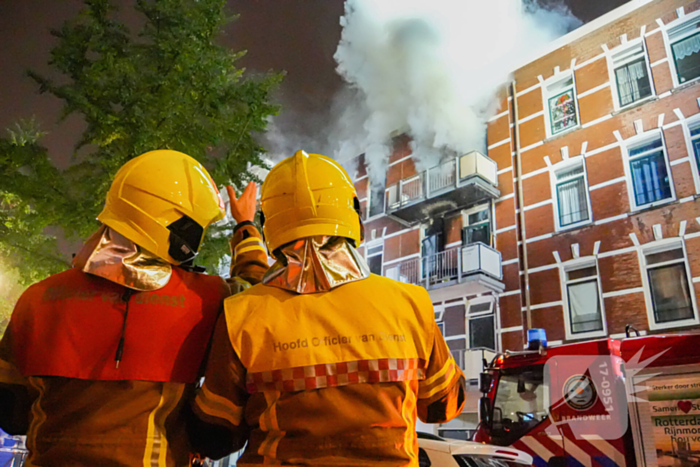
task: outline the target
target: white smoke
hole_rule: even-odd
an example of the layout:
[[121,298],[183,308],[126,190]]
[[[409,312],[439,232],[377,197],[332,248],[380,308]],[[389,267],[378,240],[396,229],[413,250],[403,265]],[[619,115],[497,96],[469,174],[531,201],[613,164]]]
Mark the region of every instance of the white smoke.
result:
[[544,9],[535,7],[531,0],[526,4],[520,0],[345,0],[345,15],[341,18],[342,34],[335,56],[338,72],[351,87],[351,91],[335,104],[344,108],[320,145],[340,161],[364,153],[372,176],[383,179],[388,158],[392,150],[392,137],[405,132],[412,138],[411,147],[421,169],[436,165],[442,157],[477,149],[485,152],[486,122],[499,111],[495,97],[498,90],[509,82],[511,72],[530,57],[534,58],[545,45],[581,23],[563,7]]

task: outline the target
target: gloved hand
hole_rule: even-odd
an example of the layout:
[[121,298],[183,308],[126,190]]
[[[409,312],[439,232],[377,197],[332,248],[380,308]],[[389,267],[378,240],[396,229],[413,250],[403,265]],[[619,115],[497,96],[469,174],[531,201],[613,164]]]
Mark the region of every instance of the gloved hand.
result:
[[231,214],[238,224],[239,223],[246,221],[252,222],[254,220],[257,207],[256,205],[257,189],[257,185],[251,181],[244,190],[240,198],[237,198],[234,188],[231,185],[226,187],[230,202],[230,208]]

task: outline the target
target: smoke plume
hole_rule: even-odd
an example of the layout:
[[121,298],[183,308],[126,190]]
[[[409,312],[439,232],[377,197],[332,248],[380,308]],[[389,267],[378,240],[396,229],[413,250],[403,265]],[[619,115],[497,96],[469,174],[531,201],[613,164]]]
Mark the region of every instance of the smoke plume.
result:
[[[513,69],[538,53],[546,44],[581,24],[564,6],[541,8],[531,1],[510,0],[345,0],[345,15],[341,18],[342,36],[335,55],[337,71],[350,86],[352,100],[340,116],[331,134],[338,138],[333,154],[341,160],[364,152],[372,174],[383,178],[388,157],[392,149],[390,136],[405,133],[411,137],[413,153],[421,170],[436,164],[445,155],[485,149],[486,123],[498,110],[495,95],[499,88],[508,82]],[[340,129],[352,129],[351,134],[342,135]]]
[[[320,116],[296,115],[286,107],[284,115],[273,119],[265,138],[272,159],[287,157],[300,148],[334,157],[340,161],[348,161],[364,153],[373,187],[377,190],[383,186],[388,159],[393,149],[392,137],[404,133],[411,137],[411,146],[419,171],[436,165],[443,157],[465,153],[475,149],[485,152],[487,120],[498,112],[497,91],[509,82],[511,71],[537,56],[548,43],[581,24],[559,0],[345,0],[345,15],[341,17],[342,35],[335,54],[337,71],[348,85],[334,99],[327,114]],[[307,131],[317,127],[321,131]]]

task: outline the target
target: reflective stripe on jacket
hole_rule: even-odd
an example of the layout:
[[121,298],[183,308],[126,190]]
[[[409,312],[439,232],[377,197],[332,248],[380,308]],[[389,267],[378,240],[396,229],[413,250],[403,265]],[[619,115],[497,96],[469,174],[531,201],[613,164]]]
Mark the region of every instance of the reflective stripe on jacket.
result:
[[444,422],[459,414],[464,403],[463,375],[455,363],[434,321],[434,312],[428,294],[424,289],[372,275],[367,279],[349,283],[328,292],[298,295],[275,287],[260,285],[225,301],[225,317],[217,324],[203,387],[196,398],[195,410],[203,420],[228,428],[234,437],[242,440],[249,435],[248,446],[238,465],[254,465],[268,462],[299,463],[311,465],[409,465],[417,463],[416,414],[427,422]]

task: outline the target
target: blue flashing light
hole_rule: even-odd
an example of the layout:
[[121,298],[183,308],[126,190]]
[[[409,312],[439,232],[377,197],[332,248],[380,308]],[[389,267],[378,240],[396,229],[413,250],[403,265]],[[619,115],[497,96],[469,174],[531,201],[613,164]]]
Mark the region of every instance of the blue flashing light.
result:
[[545,330],[540,328],[528,329],[528,350],[538,350],[540,346],[547,347],[547,339]]

